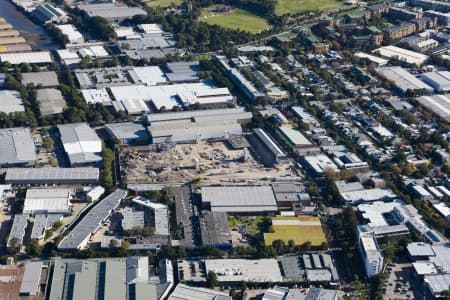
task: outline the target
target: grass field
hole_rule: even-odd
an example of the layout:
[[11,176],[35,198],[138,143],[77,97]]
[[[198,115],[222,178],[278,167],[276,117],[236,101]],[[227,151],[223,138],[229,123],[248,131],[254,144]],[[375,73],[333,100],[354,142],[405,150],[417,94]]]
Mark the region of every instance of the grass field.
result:
[[[264,233],[264,239],[265,245],[272,245],[273,241],[278,240],[278,239],[282,240],[287,244],[289,240],[293,240],[296,245],[301,245],[310,240],[312,246],[320,246],[322,243],[327,241],[325,235],[321,226],[301,225],[273,225],[272,227],[274,231],[273,233]],[[301,216],[297,217],[277,217],[273,219],[280,220],[297,220],[309,222],[313,222],[320,221],[319,217],[307,216]]]
[[271,27],[265,19],[252,14],[244,10],[234,8],[229,12],[220,13],[216,12],[213,12],[215,6],[210,6],[210,7],[202,9],[201,16],[201,21],[211,25],[216,25],[235,30],[239,29],[245,31],[255,34],[260,32]]
[[171,6],[173,4],[177,6],[182,4],[183,0],[152,0],[145,2],[145,4],[146,6],[151,8],[156,7],[162,7],[162,8]]
[[337,8],[343,5],[343,3],[336,0],[278,0],[275,9],[275,14],[279,16],[289,13],[293,14],[302,12],[307,11],[319,11],[328,10],[332,9]]

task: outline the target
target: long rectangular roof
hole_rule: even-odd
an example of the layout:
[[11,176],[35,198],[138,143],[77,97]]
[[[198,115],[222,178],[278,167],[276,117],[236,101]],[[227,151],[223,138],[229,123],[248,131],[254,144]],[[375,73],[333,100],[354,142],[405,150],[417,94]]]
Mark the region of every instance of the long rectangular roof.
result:
[[130,18],[136,15],[146,15],[146,12],[142,9],[138,7],[129,7],[125,5],[121,6],[118,6],[112,3],[102,3],[98,4],[82,4],[78,5],[79,9],[84,11],[89,17],[101,16],[107,19],[124,18]]
[[146,119],[150,124],[158,122],[166,121],[187,120],[195,119],[205,117],[211,117],[222,120],[224,119],[247,120],[245,119],[251,120],[252,116],[251,112],[247,112],[244,107],[237,107],[235,108],[217,109],[199,110],[195,110],[175,112],[169,112],[150,114],[146,115]]
[[423,64],[428,58],[428,56],[420,53],[408,50],[398,47],[390,45],[391,46],[387,46],[379,48],[371,52],[377,53],[382,56],[385,57],[392,59],[391,58],[405,62],[409,64],[415,64],[419,66]]
[[283,280],[277,260],[273,259],[260,259],[256,260],[244,259],[207,259],[205,262],[206,273],[212,271],[216,273],[219,282],[237,282],[241,281],[264,282],[280,282]]
[[223,186],[221,187],[202,187],[201,192],[202,198],[202,202],[211,204],[211,211],[234,212],[253,212],[274,211],[278,210],[277,202],[271,186]]
[[75,168],[51,168],[47,167],[45,168],[8,168],[6,173],[5,182],[18,183],[26,184],[30,182],[39,182],[51,184],[54,182],[69,183],[72,181],[83,182],[98,181],[99,177],[99,169],[91,167]]
[[231,300],[231,296],[228,296],[228,294],[211,289],[189,286],[181,283],[176,286],[176,288],[169,297],[168,300],[217,300],[219,295],[221,300]]
[[391,81],[401,90],[405,92],[408,90],[419,90],[423,89],[432,92],[434,89],[414,76],[405,69],[401,67],[385,67],[377,68],[376,71],[378,73],[382,76]]
[[70,199],[72,192],[70,189],[28,189],[26,194],[23,211],[25,213],[45,212],[52,213],[61,213],[66,214],[70,213],[71,209]]
[[17,214],[13,216],[15,217],[14,218],[11,230],[8,239],[7,246],[8,244],[9,247],[11,242],[14,238],[18,240],[18,245],[22,245],[25,233],[28,223],[28,214]]
[[101,224],[120,203],[121,200],[126,197],[127,193],[125,190],[119,189],[117,190],[98,202],[82,219],[72,230],[69,235],[62,240],[58,246],[59,249],[72,250],[79,249],[82,245],[90,236],[92,234],[96,232]]
[[43,265],[43,261],[33,261],[25,263],[25,269],[20,288],[20,295],[38,295],[39,288],[40,284],[40,279]]
[[421,105],[430,110],[434,113],[436,114],[444,120],[448,122],[450,122],[450,95],[448,94],[442,94],[444,95],[423,96],[416,99]]
[[11,128],[7,129],[0,129],[0,165],[5,164],[27,163],[28,162],[35,161],[37,158],[35,145],[29,128]]
[[27,63],[34,64],[32,63],[41,64],[47,64],[52,62],[52,59],[50,55],[50,52],[46,51],[40,51],[42,52],[38,52],[16,53],[12,53],[0,54],[0,60],[1,62],[5,62],[7,61],[13,65],[17,65],[23,63]]

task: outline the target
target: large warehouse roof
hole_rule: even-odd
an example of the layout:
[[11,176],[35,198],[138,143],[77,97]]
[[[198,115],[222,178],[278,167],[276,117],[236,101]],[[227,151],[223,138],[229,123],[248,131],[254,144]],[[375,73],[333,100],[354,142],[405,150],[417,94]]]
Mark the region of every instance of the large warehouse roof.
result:
[[52,59],[50,55],[50,52],[46,51],[45,51],[40,52],[17,53],[12,53],[0,54],[0,61],[3,62],[9,61],[8,62],[13,65],[17,65],[22,63],[39,64],[48,64],[52,62]]
[[39,103],[40,111],[43,116],[55,114],[62,113],[66,106],[66,102],[60,90],[53,88],[47,88],[45,89],[41,89],[37,90],[37,100]]
[[40,85],[45,88],[46,87],[57,87],[59,84],[58,78],[56,72],[52,71],[49,71],[45,72],[32,72],[22,73],[22,81],[21,79],[22,84],[26,86],[28,84],[33,84],[36,86]]
[[70,124],[58,125],[58,128],[61,135],[61,140],[63,144],[65,151],[69,157],[71,164],[95,162],[102,160],[100,154],[102,150],[102,144],[100,139],[92,128],[91,129],[87,123],[76,123],[74,124]]
[[[118,86],[110,88],[111,92],[116,100],[121,102],[130,101],[145,103],[147,101],[151,101],[156,109],[160,110],[162,108],[170,109],[175,106],[182,106],[187,107],[196,103],[202,105],[206,105],[231,103],[235,100],[227,88],[219,88],[204,82],[199,83],[186,83],[169,85],[151,86],[138,85],[126,86]],[[143,104],[142,107],[146,108]]]
[[176,286],[176,288],[169,297],[168,300],[230,300],[233,298],[230,296],[228,294],[211,289],[189,286],[181,283]]
[[103,221],[108,218],[114,208],[115,209],[119,205],[121,200],[127,196],[127,191],[119,189],[117,190],[98,202],[81,220],[61,242],[58,246],[59,249],[68,250],[75,250],[84,247],[91,235],[96,232]]
[[25,213],[34,213],[38,212],[57,213],[68,214],[71,210],[71,206],[70,199],[72,192],[70,189],[28,189],[26,194],[23,211]]
[[154,86],[159,84],[163,84],[167,82],[167,79],[161,69],[157,66],[148,66],[144,67],[134,67],[131,71],[130,69],[129,74],[134,82],[137,84],[144,84],[150,86]]
[[242,134],[242,129],[240,124],[235,121],[226,121],[220,122],[220,120],[215,121],[201,122],[172,122],[163,124],[162,122],[148,127],[154,143],[164,143],[169,141],[178,143],[185,142],[196,142],[199,138],[200,140],[217,139],[222,139],[229,135],[238,135]]
[[420,80],[403,68],[395,66],[397,67],[386,67],[376,68],[376,72],[390,81],[392,81],[396,87],[398,87],[402,92],[406,92],[408,90],[419,90],[423,89],[433,93],[433,88],[426,84]]
[[6,90],[0,90],[0,112],[3,112],[7,114],[15,112],[24,112],[25,110],[20,93],[18,91]]
[[391,59],[395,59],[410,64],[414,64],[418,66],[422,65],[428,58],[428,56],[420,53],[408,50],[398,47],[390,45],[390,46],[381,47],[371,52],[377,53],[381,56]]
[[206,273],[212,271],[216,273],[219,282],[238,282],[242,281],[259,282],[280,282],[283,280],[277,260],[273,259],[260,259],[256,260],[244,259],[207,259],[205,262]]
[[211,208],[211,211],[236,212],[254,212],[277,211],[278,209],[276,198],[271,187],[269,186],[225,186],[221,187],[203,187],[201,190],[202,202],[210,204]]
[[200,118],[211,117],[217,120],[223,120],[232,119],[240,121],[245,120],[250,120],[252,116],[251,112],[248,112],[244,109],[246,108],[239,107],[235,108],[219,109],[197,110],[174,112],[170,112],[150,114],[146,115],[147,122],[151,124],[158,122],[171,121],[196,119]]
[[97,183],[99,179],[99,169],[91,167],[77,168],[48,168],[8,168],[6,173],[5,182],[11,184],[43,184],[41,185],[50,184],[90,184]]
[[113,19],[121,19],[130,18],[136,15],[146,15],[145,11],[138,7],[118,6],[112,3],[102,3],[98,4],[81,4],[77,7],[82,10],[90,17],[100,16],[110,20]]
[[449,94],[445,94],[443,95],[423,96],[416,99],[421,105],[430,110],[434,113],[441,117],[443,119],[448,122],[450,122],[450,96]]
[[125,122],[123,123],[116,123],[106,124],[105,127],[115,138],[120,139],[146,139],[149,137],[144,125],[136,122]]
[[27,163],[31,161],[35,161],[37,159],[35,145],[30,132],[30,128],[12,128],[8,129],[0,129],[0,165],[9,165],[21,163]]
[[450,72],[448,71],[438,71],[434,72],[430,72],[424,73],[421,76],[423,81],[430,85],[438,92],[444,91],[445,92],[450,91]]

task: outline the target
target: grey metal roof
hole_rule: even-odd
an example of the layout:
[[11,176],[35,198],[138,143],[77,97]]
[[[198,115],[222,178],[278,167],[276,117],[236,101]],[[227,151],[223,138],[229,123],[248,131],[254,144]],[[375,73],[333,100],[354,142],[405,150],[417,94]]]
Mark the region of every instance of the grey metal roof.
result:
[[12,239],[14,238],[18,239],[19,245],[22,245],[25,233],[28,223],[28,214],[15,214],[11,230],[8,239],[7,243],[8,247],[12,245],[10,245]]
[[203,211],[200,221],[201,236],[203,245],[213,245],[222,246],[227,245],[231,246],[232,237],[231,236],[231,231],[228,222],[228,218],[227,213],[223,212],[219,212]]
[[292,255],[294,256],[284,256],[278,257],[278,261],[280,262],[284,275],[284,277],[288,279],[303,280],[305,275],[305,272],[300,263],[300,257],[298,256]]
[[31,239],[37,239],[37,240],[41,239],[44,235],[47,228],[47,215],[45,214],[37,214],[34,219],[34,221],[31,235]]
[[37,160],[35,145],[29,128],[17,127],[19,128],[0,129],[0,165],[10,165],[20,163],[26,163]]
[[170,71],[170,73],[166,73],[167,78],[172,82],[192,81],[199,80],[196,72],[201,71],[201,68],[198,61],[192,61],[190,62],[177,62],[167,63],[167,67]]
[[193,120],[201,119],[207,117],[212,117],[217,119],[215,120],[237,120],[241,121],[246,120],[250,120],[252,116],[251,112],[247,112],[244,108],[239,107],[237,108],[222,109],[200,110],[185,111],[175,112],[157,113],[153,114],[147,114],[145,117],[148,123],[152,124],[160,122],[169,121],[190,120],[195,119]]
[[99,4],[80,4],[78,7],[79,9],[84,11],[89,17],[101,16],[107,19],[124,18],[130,18],[136,15],[146,15],[146,13],[143,9],[136,7],[129,7],[125,5],[121,6],[118,6],[112,3],[103,3]]
[[40,279],[42,270],[43,262],[41,261],[33,261],[25,263],[25,269],[20,288],[20,295],[37,295],[39,290],[40,284]]
[[425,243],[421,242],[416,242],[418,243],[410,243],[407,245],[407,249],[410,255],[413,256],[434,256],[435,254],[430,244]]
[[148,132],[146,130],[143,124],[135,122],[125,122],[123,123],[113,123],[105,125],[106,129],[117,139],[145,139],[149,138]]
[[127,193],[125,190],[119,189],[98,202],[71,231],[70,234],[63,239],[58,246],[59,249],[72,250],[78,249],[82,247],[84,242],[90,237],[90,235],[96,232],[103,221],[108,218],[113,209],[117,208],[121,200],[126,197]]
[[224,299],[231,300],[232,298],[226,294],[222,292],[217,291],[210,289],[198,287],[194,287],[179,283],[175,289],[169,297],[168,300],[215,300],[217,296],[221,296],[223,300]]
[[275,157],[284,157],[286,156],[279,146],[275,144],[275,142],[265,133],[263,129],[258,128],[254,128],[254,132],[256,135],[264,144],[271,152]]
[[21,184],[35,183],[46,184],[63,183],[69,184],[72,182],[79,184],[83,182],[89,183],[92,182],[98,182],[99,176],[99,169],[91,167],[69,168],[49,168],[8,168],[6,174],[5,181],[6,183]]
[[40,111],[43,116],[55,114],[62,113],[67,104],[60,90],[53,88],[48,88],[46,89],[39,89],[37,92],[37,100],[39,103],[39,107]]
[[82,141],[99,141],[100,139],[92,128],[86,123],[74,123],[72,124],[66,124],[58,125],[58,129],[61,135],[61,139],[63,143],[72,143]]
[[35,85],[36,86],[40,85],[45,88],[46,87],[56,87],[59,85],[58,78],[56,72],[52,71],[49,71],[45,72],[34,72],[22,73],[22,79],[21,81],[23,85],[31,84],[31,83]]
[[95,299],[98,295],[98,298],[112,300],[131,300],[160,299],[160,296],[171,284],[160,284],[157,282],[149,281],[148,274],[148,257],[124,257],[122,258],[101,258],[80,260],[76,259],[55,259],[54,270],[49,300],[76,299]]
[[204,187],[201,189],[202,201],[211,205],[211,210],[214,211],[230,212],[277,211],[278,209],[277,203],[272,188],[269,186],[224,186],[222,187]]

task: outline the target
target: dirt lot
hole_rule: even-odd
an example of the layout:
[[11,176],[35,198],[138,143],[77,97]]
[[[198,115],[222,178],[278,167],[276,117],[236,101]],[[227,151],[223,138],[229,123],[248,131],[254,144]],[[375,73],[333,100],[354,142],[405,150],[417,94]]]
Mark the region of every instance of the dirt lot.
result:
[[245,150],[233,150],[226,144],[222,142],[202,142],[197,144],[178,145],[166,151],[155,151],[148,147],[125,147],[121,149],[120,156],[120,163],[122,176],[127,176],[127,183],[144,183],[167,182],[179,183],[192,181],[193,179],[200,178],[207,184],[217,184],[223,182],[252,182],[274,178],[289,177],[296,178],[293,165],[288,164],[279,166],[276,168],[266,168],[260,163],[248,152],[244,154]]

